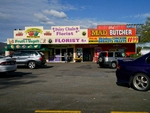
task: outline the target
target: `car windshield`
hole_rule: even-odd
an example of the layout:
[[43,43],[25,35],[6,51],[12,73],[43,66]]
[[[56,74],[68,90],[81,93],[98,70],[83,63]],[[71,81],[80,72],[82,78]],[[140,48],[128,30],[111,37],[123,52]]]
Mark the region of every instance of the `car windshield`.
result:
[[4,58],[4,56],[0,55],[0,58]]
[[44,53],[40,52],[38,52],[42,55],[44,55]]
[[106,57],[106,52],[102,52],[101,51],[100,56]]
[[125,53],[120,52],[116,52],[115,55],[115,57],[125,57]]

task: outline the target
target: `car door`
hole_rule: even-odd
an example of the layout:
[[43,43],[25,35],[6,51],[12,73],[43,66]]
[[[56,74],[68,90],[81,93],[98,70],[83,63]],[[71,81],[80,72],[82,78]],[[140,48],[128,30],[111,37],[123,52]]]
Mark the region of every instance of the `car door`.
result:
[[16,60],[16,64],[19,65],[20,65],[20,61],[21,51],[16,51],[11,55],[9,55],[13,57],[12,58]]
[[115,52],[108,52],[108,61],[110,64],[113,60],[114,61],[113,53]]
[[19,56],[19,61],[20,65],[26,65],[27,63],[30,59],[30,52],[26,51],[22,51],[21,54],[20,58]]
[[150,74],[150,56],[148,56],[145,61],[146,61],[145,66],[143,66],[147,72],[148,73]]

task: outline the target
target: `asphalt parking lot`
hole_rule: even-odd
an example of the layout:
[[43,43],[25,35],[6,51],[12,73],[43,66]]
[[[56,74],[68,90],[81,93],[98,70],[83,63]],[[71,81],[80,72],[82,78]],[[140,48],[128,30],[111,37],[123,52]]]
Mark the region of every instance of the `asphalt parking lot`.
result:
[[49,111],[54,110],[72,110],[76,111],[77,110],[82,112],[80,113],[100,113],[123,112],[150,112],[150,106],[149,108],[150,102],[150,91],[144,92],[137,91],[132,89],[126,86],[118,86],[116,83],[115,69],[105,68],[101,68],[95,63],[47,63],[44,67],[32,70],[24,67],[20,67],[15,73],[9,73],[7,76],[3,75],[0,76],[0,113],[33,113],[38,110],[45,110]]

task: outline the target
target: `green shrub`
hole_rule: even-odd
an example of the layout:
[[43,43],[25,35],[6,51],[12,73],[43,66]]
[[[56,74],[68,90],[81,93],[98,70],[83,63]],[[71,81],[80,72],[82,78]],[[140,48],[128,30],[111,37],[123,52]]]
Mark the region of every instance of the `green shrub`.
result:
[[137,58],[141,56],[141,54],[130,54],[130,57],[133,58]]

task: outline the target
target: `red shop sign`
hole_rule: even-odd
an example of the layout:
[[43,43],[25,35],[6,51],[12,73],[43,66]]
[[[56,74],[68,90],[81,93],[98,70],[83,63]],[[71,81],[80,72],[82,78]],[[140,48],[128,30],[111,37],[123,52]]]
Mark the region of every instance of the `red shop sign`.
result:
[[97,26],[97,29],[88,29],[88,37],[92,37],[107,36],[136,36],[136,29],[134,28],[127,28],[126,25],[101,25]]

